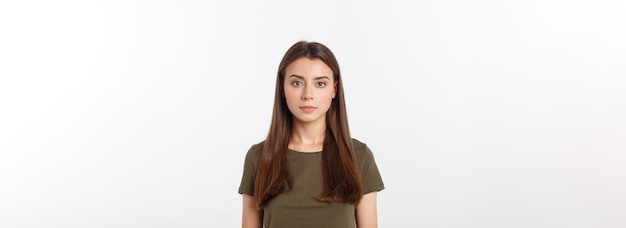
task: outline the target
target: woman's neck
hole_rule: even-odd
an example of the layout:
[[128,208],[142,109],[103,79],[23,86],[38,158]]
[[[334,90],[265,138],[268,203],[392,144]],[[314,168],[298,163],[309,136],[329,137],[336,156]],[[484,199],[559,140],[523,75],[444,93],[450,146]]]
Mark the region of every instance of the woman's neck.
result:
[[290,138],[289,147],[290,149],[302,152],[316,152],[322,150],[326,131],[326,125],[325,121],[321,121],[307,122],[305,123],[297,121],[294,121],[292,127],[292,133]]

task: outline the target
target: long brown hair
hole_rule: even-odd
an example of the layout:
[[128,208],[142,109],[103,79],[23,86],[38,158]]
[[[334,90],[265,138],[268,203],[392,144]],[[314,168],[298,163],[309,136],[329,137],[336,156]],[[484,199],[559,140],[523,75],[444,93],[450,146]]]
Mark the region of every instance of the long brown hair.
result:
[[358,167],[349,130],[341,77],[338,63],[333,53],[325,45],[315,42],[300,41],[291,46],[285,54],[279,65],[276,81],[275,97],[271,124],[269,132],[261,150],[256,174],[254,192],[253,196],[259,208],[276,196],[288,190],[293,187],[293,181],[288,171],[288,163],[286,154],[292,131],[292,123],[293,117],[287,106],[284,96],[284,90],[285,70],[289,64],[298,59],[304,57],[321,60],[332,69],[336,87],[335,96],[326,115],[326,131],[323,145],[322,160],[322,175],[324,183],[322,195],[317,198],[324,202],[340,202],[357,204],[363,195]]

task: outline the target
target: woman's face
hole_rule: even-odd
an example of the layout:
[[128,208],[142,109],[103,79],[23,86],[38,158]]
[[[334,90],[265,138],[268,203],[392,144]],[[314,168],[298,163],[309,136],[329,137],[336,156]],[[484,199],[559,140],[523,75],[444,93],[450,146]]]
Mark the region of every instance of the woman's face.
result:
[[333,71],[321,59],[311,59],[303,57],[292,62],[285,70],[284,89],[284,94],[288,108],[293,115],[295,121],[308,122],[325,121],[325,114],[329,109],[333,98],[335,97],[336,85],[333,78]]

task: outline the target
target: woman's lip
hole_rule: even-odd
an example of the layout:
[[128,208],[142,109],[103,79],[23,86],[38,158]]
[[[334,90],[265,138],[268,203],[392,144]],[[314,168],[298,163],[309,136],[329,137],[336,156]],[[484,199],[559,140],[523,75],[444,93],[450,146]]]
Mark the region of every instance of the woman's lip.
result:
[[311,112],[315,110],[317,108],[313,106],[302,106],[300,107],[299,107],[302,111],[307,112]]

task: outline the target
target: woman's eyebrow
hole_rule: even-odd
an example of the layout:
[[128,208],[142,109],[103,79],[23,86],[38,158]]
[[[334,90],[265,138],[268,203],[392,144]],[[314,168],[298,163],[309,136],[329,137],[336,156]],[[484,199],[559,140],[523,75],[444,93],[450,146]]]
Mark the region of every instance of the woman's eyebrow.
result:
[[320,76],[318,77],[313,78],[316,80],[323,79],[325,79],[330,80],[328,76]]
[[294,77],[296,77],[300,79],[305,79],[303,78],[305,77],[301,76],[295,74],[293,74],[289,76],[289,78]]
[[[314,80],[325,79],[326,79],[330,80],[328,76],[317,76],[319,77],[315,77]],[[300,79],[304,79],[304,77],[299,75],[293,74],[289,76],[289,78],[294,77],[296,77]]]

